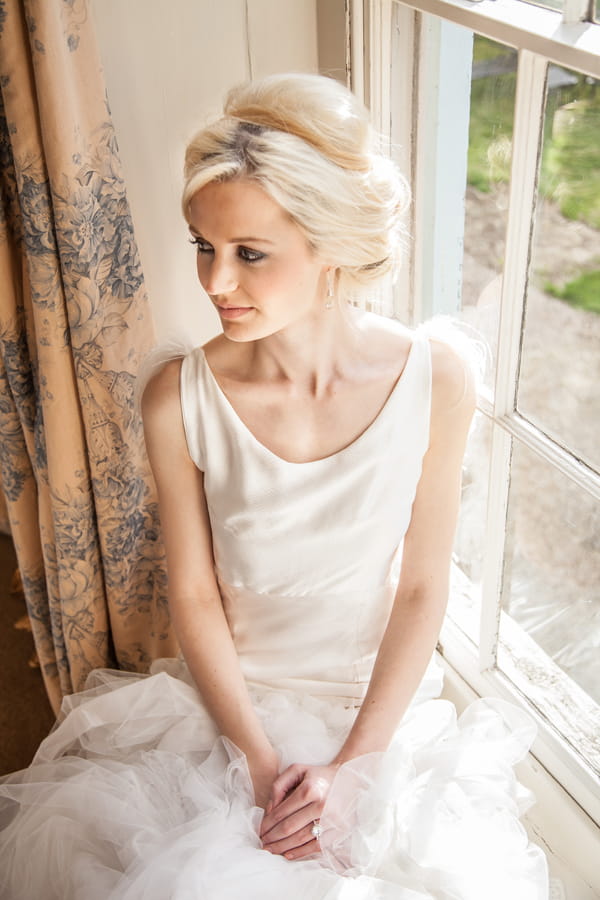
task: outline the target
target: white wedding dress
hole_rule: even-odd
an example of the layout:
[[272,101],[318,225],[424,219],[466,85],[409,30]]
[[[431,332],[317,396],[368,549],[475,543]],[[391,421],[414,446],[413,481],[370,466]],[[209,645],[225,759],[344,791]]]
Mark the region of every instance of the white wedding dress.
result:
[[[161,660],[148,677],[102,670],[91,674],[87,691],[65,700],[60,723],[41,746],[32,765],[0,783],[0,898],[9,900],[355,900],[548,900],[546,857],[529,840],[518,818],[531,799],[516,781],[512,767],[525,754],[534,734],[528,718],[511,705],[478,700],[457,720],[453,705],[440,699],[441,673],[433,661],[387,753],[364,756],[340,768],[322,816],[322,854],[306,861],[288,861],[263,850],[257,834],[262,812],[256,807],[244,757],[230,742],[218,736],[182,660]],[[227,618],[256,709],[284,767],[293,762],[327,763],[343,742],[363,698],[392,601],[403,542],[428,440],[431,385],[430,343],[424,334],[416,332],[405,369],[376,420],[351,445],[327,458],[299,464],[284,461],[260,444],[238,417],[212,375],[200,348],[183,361],[181,387],[183,415],[190,455],[204,472],[217,571]]]

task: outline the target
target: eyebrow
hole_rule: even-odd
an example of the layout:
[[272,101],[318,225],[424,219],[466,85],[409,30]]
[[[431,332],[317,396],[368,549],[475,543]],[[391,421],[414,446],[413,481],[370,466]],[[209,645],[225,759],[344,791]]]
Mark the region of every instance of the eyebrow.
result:
[[[228,242],[234,244],[250,242],[255,243],[260,243],[273,245],[275,243],[269,239],[253,236],[232,237]],[[203,237],[194,227],[190,225],[189,230],[194,236]]]

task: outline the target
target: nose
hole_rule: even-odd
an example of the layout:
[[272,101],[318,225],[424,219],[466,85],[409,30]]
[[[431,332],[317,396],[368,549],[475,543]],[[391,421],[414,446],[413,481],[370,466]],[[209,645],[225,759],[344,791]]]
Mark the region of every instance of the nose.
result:
[[198,255],[198,272],[201,283],[207,293],[213,295],[229,293],[235,290],[238,286],[235,264],[214,252],[210,255]]

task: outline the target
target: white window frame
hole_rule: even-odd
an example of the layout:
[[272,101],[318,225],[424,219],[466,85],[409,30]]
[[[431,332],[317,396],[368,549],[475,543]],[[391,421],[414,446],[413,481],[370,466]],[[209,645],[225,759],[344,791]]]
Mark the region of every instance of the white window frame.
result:
[[[375,126],[389,142],[389,149],[413,184],[414,198],[411,238],[411,265],[405,268],[395,294],[394,312],[402,321],[417,322],[436,312],[455,312],[459,302],[447,273],[454,265],[459,280],[462,257],[462,221],[435,234],[435,217],[447,224],[443,204],[454,210],[464,193],[469,109],[446,102],[444,70],[452,72],[451,90],[468,93],[471,59],[468,48],[459,44],[469,38],[460,26],[519,49],[519,65],[516,94],[509,214],[507,226],[495,395],[482,395],[479,408],[492,421],[493,433],[490,470],[483,601],[479,645],[477,651],[459,628],[448,621],[442,633],[441,648],[445,660],[478,695],[497,695],[528,706],[526,684],[510,680],[495,667],[500,624],[500,593],[509,484],[511,442],[514,437],[600,500],[600,475],[524,419],[515,408],[521,329],[536,199],[536,176],[539,160],[548,60],[600,79],[600,25],[587,22],[589,0],[566,0],[563,13],[513,0],[349,0],[352,87],[370,108]],[[531,706],[540,730],[532,753],[587,814],[583,816],[585,840],[597,840],[600,821],[600,781],[551,723]],[[444,117],[451,115],[457,143],[451,147],[444,141],[444,159],[437,151],[439,135],[446,135]],[[453,59],[445,59],[443,30],[455,28],[459,49]],[[444,281],[435,282],[441,258],[444,266]],[[443,176],[444,190],[436,194],[437,175]],[[448,171],[455,173],[454,183],[449,184]],[[463,127],[456,127],[457,118],[463,117]],[[598,873],[593,882],[600,891]]]

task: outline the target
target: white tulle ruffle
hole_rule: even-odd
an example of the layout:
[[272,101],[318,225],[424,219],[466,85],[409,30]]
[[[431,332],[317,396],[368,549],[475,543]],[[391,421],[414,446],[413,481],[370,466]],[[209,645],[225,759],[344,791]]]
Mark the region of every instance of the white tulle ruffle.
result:
[[[453,705],[420,694],[405,717],[388,752],[361,757],[339,769],[322,818],[321,856],[305,861],[289,861],[262,850],[257,833],[262,813],[255,805],[245,759],[233,745],[218,736],[182,666],[174,660],[150,677],[104,671],[93,674],[88,692],[66,699],[61,722],[42,745],[31,767],[1,781],[0,792],[0,897],[4,900],[250,900],[502,900],[548,900],[546,861],[540,849],[530,844],[518,818],[532,800],[515,779],[512,766],[525,755],[534,734],[527,716],[507,704],[482,700],[473,704],[457,721]],[[343,740],[357,711],[337,701],[253,688],[253,698],[266,731],[281,755],[281,763],[329,761]]]

